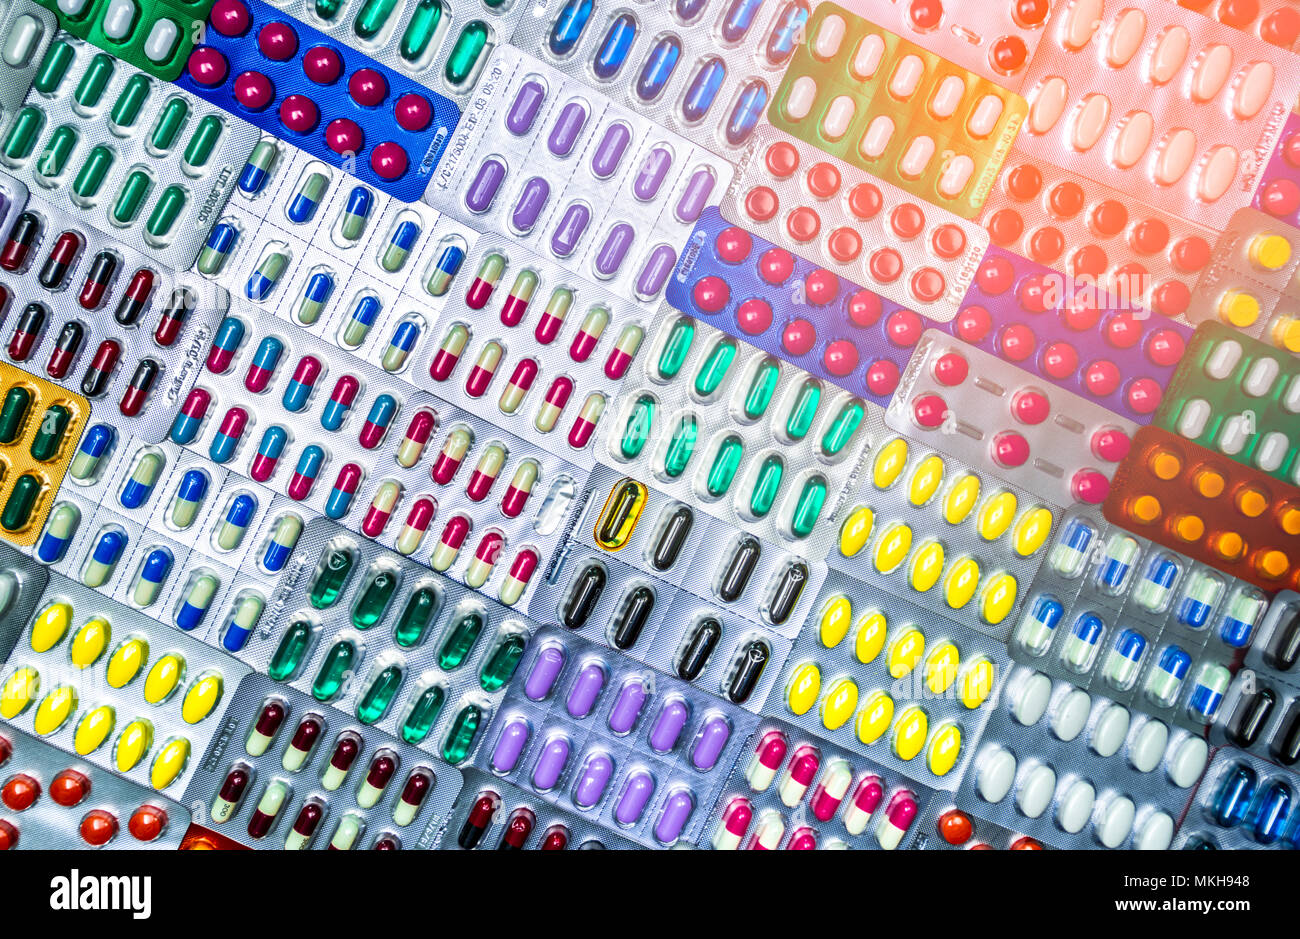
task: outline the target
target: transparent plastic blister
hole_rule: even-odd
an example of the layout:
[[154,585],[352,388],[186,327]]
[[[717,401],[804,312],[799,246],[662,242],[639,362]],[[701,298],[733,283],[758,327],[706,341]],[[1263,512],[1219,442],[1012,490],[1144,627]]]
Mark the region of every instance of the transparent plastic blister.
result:
[[565,809],[582,814],[649,848],[695,843],[704,827],[708,812],[758,719],[698,690],[561,631],[548,628],[538,634],[488,734],[488,742],[475,764]]
[[53,12],[30,0],[12,0],[0,14],[0,36],[5,36],[5,47],[3,59],[5,80],[4,87],[0,94],[0,121],[5,121],[23,102],[30,88],[32,80],[58,27],[57,19]]
[[[74,217],[85,218],[107,236],[118,238],[173,270],[188,270],[235,184],[237,173],[258,138],[254,127],[175,88],[157,81],[85,43],[61,32],[54,43],[73,50],[45,82],[36,82],[6,130],[0,162]],[[91,72],[93,80],[77,80]]]
[[1182,824],[1176,846],[1181,849],[1294,849],[1300,842],[1300,816],[1295,807],[1300,778],[1256,757],[1226,747],[1217,750]]
[[220,740],[222,715],[229,697],[248,670],[245,665],[188,635],[54,573],[36,611],[5,666],[0,715],[24,731],[31,732],[99,766],[176,798],[198,767],[199,755],[216,734]]
[[1300,760],[1300,690],[1246,668],[1238,673],[1226,695],[1217,720],[1210,729],[1209,738],[1213,743],[1237,748],[1289,768],[1294,768]]
[[838,571],[830,573],[764,709],[935,789],[957,788],[991,711],[990,697],[1003,680],[1008,660],[1003,644]]
[[1122,705],[1021,665],[1008,676],[973,765],[957,795],[958,803],[971,806],[994,822],[1063,849],[1129,848],[1140,850],[1163,850],[1169,847],[1182,814],[1207,764],[1209,750],[1203,738],[1184,730],[1172,730],[1157,718],[1133,715]]
[[1274,595],[1245,659],[1245,665],[1271,679],[1276,679],[1293,687],[1300,688],[1300,633],[1300,595],[1293,591],[1281,591]]
[[656,125],[511,47],[500,47],[486,68],[478,90],[485,109],[463,123],[425,194],[425,201],[481,230],[515,238],[527,248],[649,311],[656,307],[680,249],[704,208],[721,200],[733,173],[730,163]]
[[428,849],[437,847],[463,783],[460,772],[401,741],[260,674],[248,675],[232,694],[223,734],[213,740],[185,792],[185,804],[202,808],[201,821],[221,834],[254,848],[301,850],[385,848]]

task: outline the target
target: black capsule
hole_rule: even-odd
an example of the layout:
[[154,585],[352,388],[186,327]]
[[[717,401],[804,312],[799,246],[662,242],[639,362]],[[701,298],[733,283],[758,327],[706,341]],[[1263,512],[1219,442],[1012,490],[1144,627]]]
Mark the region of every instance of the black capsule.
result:
[[703,671],[710,656],[721,638],[722,626],[716,618],[710,616],[702,619],[697,623],[689,635],[676,664],[676,674],[685,681],[694,681]]
[[744,536],[737,543],[721,575],[716,591],[717,595],[725,602],[735,602],[744,592],[761,556],[761,548],[758,540],[750,536]]
[[1243,695],[1240,699],[1229,723],[1228,736],[1238,746],[1246,750],[1255,743],[1270,719],[1277,700],[1275,692],[1268,688],[1263,688],[1252,695]]
[[80,253],[84,243],[78,232],[68,230],[62,233],[56,238],[48,256],[38,272],[38,281],[48,290],[57,290],[62,288],[70,270]]
[[679,505],[671,514],[664,523],[650,559],[655,569],[662,571],[670,569],[675,563],[692,530],[694,518],[692,510],[687,505]]
[[807,565],[801,560],[793,560],[786,564],[775,584],[765,617],[771,623],[776,626],[781,626],[790,618],[798,604],[808,580],[809,572]]
[[1273,758],[1284,765],[1291,766],[1300,760],[1300,707],[1293,703],[1290,715],[1284,720],[1270,743],[1270,752]]
[[611,642],[619,650],[626,651],[635,645],[654,608],[655,602],[655,592],[648,586],[643,584],[634,588],[626,597],[612,624],[611,635]]
[[1285,619],[1280,619],[1275,627],[1264,657],[1270,666],[1280,671],[1290,671],[1300,659],[1300,606],[1292,606],[1290,616]]
[[563,622],[566,627],[576,630],[585,625],[594,611],[606,585],[607,577],[604,567],[594,562],[586,565],[574,579],[563,609]]
[[726,688],[726,694],[729,700],[738,705],[743,705],[755,690],[765,667],[771,656],[771,650],[765,641],[756,638],[751,640],[742,647],[733,666],[730,679]]

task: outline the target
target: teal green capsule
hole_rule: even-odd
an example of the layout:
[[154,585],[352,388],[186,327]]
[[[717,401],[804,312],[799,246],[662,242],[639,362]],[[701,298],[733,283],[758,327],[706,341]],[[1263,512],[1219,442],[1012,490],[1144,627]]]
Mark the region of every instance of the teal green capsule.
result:
[[93,57],[82,76],[74,93],[74,99],[78,105],[87,110],[92,110],[98,107],[102,96],[113,76],[115,69],[113,57],[102,52]]
[[756,518],[764,518],[769,513],[775,502],[783,480],[784,470],[784,463],[780,455],[772,454],[763,461],[756,475],[753,489],[751,493],[749,507],[750,513]]
[[687,317],[679,317],[672,325],[667,338],[660,353],[657,364],[658,373],[661,380],[668,381],[676,377],[688,358],[695,334],[695,322]]
[[821,394],[821,385],[813,379],[809,378],[802,383],[788,414],[785,428],[787,436],[793,441],[800,441],[805,437],[813,425],[820,402]]
[[708,474],[706,485],[709,495],[715,498],[720,498],[726,494],[735,477],[743,458],[744,446],[740,437],[733,434],[724,438],[720,443]]
[[444,77],[453,88],[459,88],[464,85],[475,71],[479,58],[488,43],[489,27],[482,20],[472,20],[465,25],[452,48],[444,69]]
[[384,615],[398,585],[399,576],[397,570],[383,569],[371,576],[359,593],[353,607],[351,615],[351,622],[356,629],[364,630],[374,626]]
[[384,717],[401,687],[404,677],[404,672],[400,664],[390,664],[381,670],[371,681],[363,693],[357,707],[357,717],[363,724],[374,724]]
[[183,158],[183,165],[201,172],[207,165],[217,147],[225,128],[224,122],[215,115],[208,115],[199,121],[186,146]]
[[318,609],[327,609],[337,602],[352,571],[355,560],[355,554],[347,548],[327,546],[314,574],[308,599],[311,605]]
[[165,241],[169,236],[176,222],[184,210],[188,200],[185,188],[179,185],[168,185],[156,201],[145,226],[146,233],[156,241]]
[[67,125],[63,125],[55,129],[37,162],[37,172],[42,176],[49,179],[56,178],[62,173],[68,159],[79,141],[79,136],[73,128]]
[[438,664],[445,671],[451,671],[461,666],[469,656],[485,624],[483,615],[480,611],[472,609],[465,612],[452,622],[449,628],[439,651]]
[[19,112],[11,125],[3,146],[4,155],[9,161],[20,162],[30,156],[44,128],[46,119],[43,111],[33,107],[24,107]]
[[33,87],[42,94],[51,95],[57,92],[70,66],[75,59],[76,53],[72,46],[62,40],[57,40],[51,44],[33,80]]
[[436,33],[443,16],[443,0],[419,0],[400,40],[398,51],[403,60],[416,66],[421,63]]
[[686,414],[682,417],[665,453],[664,462],[664,471],[667,476],[674,479],[680,477],[685,470],[693,454],[698,434],[698,424],[693,414]]
[[0,444],[11,445],[21,437],[33,398],[29,389],[20,385],[15,385],[9,389],[0,405]]
[[348,639],[339,639],[331,646],[324,658],[311,687],[311,693],[318,701],[327,702],[338,696],[348,675],[353,671],[358,659],[358,651],[355,643]]
[[780,377],[779,363],[770,358],[766,358],[758,366],[748,388],[743,405],[743,410],[747,419],[754,421],[762,417],[768,408],[777,387]]
[[800,492],[790,522],[790,531],[793,536],[800,539],[808,537],[814,529],[825,501],[828,490],[826,479],[817,473],[807,479]]
[[454,765],[463,761],[471,750],[476,736],[483,719],[482,709],[477,704],[469,703],[459,712],[453,720],[443,744],[441,753],[445,761]]
[[652,395],[642,394],[636,400],[629,414],[620,443],[620,451],[624,459],[633,460],[639,456],[651,434],[656,408],[656,402]]
[[311,644],[313,628],[307,620],[297,619],[287,628],[268,665],[267,673],[274,681],[289,681],[296,675],[304,660]]
[[135,73],[124,85],[115,102],[110,114],[111,122],[121,128],[125,129],[133,127],[149,97],[150,91],[150,80],[142,73]]
[[851,399],[843,405],[823,436],[821,443],[821,450],[824,457],[835,457],[850,443],[860,426],[865,414],[865,409],[862,402],[856,399]]
[[47,462],[57,458],[63,442],[65,434],[72,417],[70,409],[62,405],[52,405],[45,412],[41,420],[39,428],[31,444],[30,451],[31,457],[39,462]]
[[75,197],[83,202],[90,202],[97,196],[115,161],[114,151],[106,145],[96,145],[88,154],[72,183],[72,192]]
[[408,648],[416,646],[422,643],[441,606],[442,598],[436,587],[428,585],[419,588],[412,592],[395,626],[394,637],[399,646]]
[[153,188],[154,180],[147,172],[137,168],[129,173],[119,189],[110,214],[112,221],[117,225],[124,227],[131,225],[138,217]]
[[403,740],[412,744],[419,744],[427,737],[437,720],[445,700],[445,690],[441,685],[435,684],[426,688],[417,696],[401,726],[401,735]]
[[488,693],[494,692],[505,686],[513,676],[522,658],[527,639],[526,634],[512,633],[504,637],[485,661],[480,671],[480,686]]
[[695,393],[702,398],[710,398],[722,384],[736,356],[737,346],[734,340],[727,336],[718,340],[705,358],[696,374],[694,385]]
[[172,97],[163,108],[156,121],[150,139],[150,143],[153,149],[161,153],[168,153],[172,148],[189,115],[189,108],[183,98]]

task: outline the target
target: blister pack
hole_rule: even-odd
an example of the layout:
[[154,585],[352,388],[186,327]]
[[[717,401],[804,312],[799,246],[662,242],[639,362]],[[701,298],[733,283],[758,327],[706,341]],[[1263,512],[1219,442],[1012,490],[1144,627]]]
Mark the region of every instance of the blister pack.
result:
[[1287,117],[1277,144],[1259,174],[1259,181],[1251,205],[1270,216],[1284,221],[1294,226],[1300,226],[1300,115],[1291,112]]
[[429,849],[437,846],[462,786],[461,773],[396,738],[319,703],[311,697],[261,675],[250,674],[234,689],[221,735],[212,740],[185,792],[185,804],[205,806],[203,822],[222,834],[250,847],[295,850],[318,849]]
[[8,296],[2,319],[8,360],[88,399],[97,410],[97,418],[112,423],[118,432],[135,434],[153,443],[163,439],[198,373],[204,351],[230,300],[225,291],[188,274],[177,275],[34,194],[8,229],[5,254],[0,255],[0,289]]
[[1103,508],[1107,520],[1269,591],[1300,585],[1300,555],[1295,546],[1300,530],[1300,490],[1271,479],[1255,469],[1229,460],[1159,427],[1141,428],[1128,455],[1120,465]]
[[1216,717],[1230,681],[1229,667],[1240,650],[1250,644],[1268,603],[1260,591],[1179,554],[1135,538],[1117,527],[1104,525],[1081,513],[1066,516],[1027,595],[1009,647],[1016,660],[1090,690],[1094,689],[1121,703],[1201,734]]
[[[1146,10],[1114,4],[1107,9],[1101,0],[1059,2],[1046,23],[1044,37],[1021,86],[1031,104],[1016,149],[1118,189],[1132,198],[1217,230],[1225,214],[1249,203],[1256,181],[1257,165],[1272,150],[1300,90],[1300,73],[1289,62],[1289,53],[1170,3]],[[1139,107],[1125,107],[1124,100],[1143,102]]]
[[1090,283],[1108,294],[1170,319],[1187,314],[1198,278],[1210,262],[1217,231],[1182,219],[1171,213],[1145,205],[1115,189],[1039,159],[1015,154],[1009,159],[980,216],[994,244],[1069,275],[1078,284]]
[[4,66],[5,82],[0,94],[0,122],[7,122],[8,117],[23,103],[39,65],[59,26],[55,15],[32,0],[12,0],[0,13],[0,34],[5,37],[4,48],[0,58]]
[[582,815],[565,810],[501,779],[475,770],[466,770],[462,793],[447,828],[447,835],[439,846],[444,850],[556,851],[571,850],[637,850],[637,844]]
[[914,844],[916,850],[1047,850],[1041,842],[1016,830],[1006,828],[993,822],[965,805],[959,806],[950,799],[935,797],[922,816]]
[[1296,687],[1300,687],[1300,669],[1295,668],[1300,659],[1300,595],[1292,591],[1280,591],[1274,596],[1259,628],[1255,640],[1247,654],[1244,664],[1252,669]]
[[244,657],[255,667],[340,710],[354,713],[356,718],[459,765],[472,756],[524,653],[535,624],[511,610],[322,519],[309,525],[271,600],[274,616],[251,642]]
[[1207,323],[1198,329],[1154,419],[1154,424],[1293,486],[1300,486],[1300,359],[1286,356],[1221,324]]
[[886,412],[887,426],[957,456],[977,470],[987,470],[1056,505],[1096,505],[1106,499],[1116,467],[1128,452],[1136,425],[1102,406],[1057,387],[1035,381],[1034,376],[986,352],[935,330],[928,330],[918,344],[897,393]]
[[1212,742],[1238,748],[1287,767],[1294,767],[1300,760],[1300,690],[1288,685],[1274,682],[1250,669],[1243,669],[1236,677],[1227,693],[1217,721],[1210,729],[1209,737]]
[[893,850],[910,848],[918,831],[917,819],[934,795],[929,789],[898,777],[896,772],[807,734],[803,729],[767,719],[748,741],[748,747],[719,798],[705,834],[714,850],[834,850],[838,849]]
[[1236,2],[1228,0],[1178,0],[1180,6],[1198,11],[1240,31],[1259,38],[1268,43],[1283,48],[1292,48],[1300,34],[1300,13],[1285,0],[1264,0],[1251,3]]
[[929,610],[943,614],[1002,641],[1007,638],[1026,585],[1032,580],[1042,559],[1038,554],[1050,536],[1060,510],[1035,500],[1028,492],[1005,485],[990,471],[976,472],[949,455],[894,434],[884,426],[883,414],[874,408],[868,413],[867,432],[872,454],[870,468],[851,481],[848,497],[839,513],[839,538],[827,557],[830,566],[904,597]]
[[66,33],[60,33],[48,50],[25,102],[10,121],[0,148],[0,164],[47,193],[52,203],[171,269],[188,270],[235,183],[237,173],[256,141],[255,128],[165,83],[161,83]]
[[1165,850],[1171,845],[1182,810],[1206,766],[1209,750],[1203,739],[1185,730],[1172,731],[1156,717],[1132,717],[1124,706],[1023,666],[1008,675],[1003,694],[986,727],[979,753],[957,796],[958,803],[971,806],[1000,825],[1019,830],[1047,844],[1066,849],[1130,847],[1139,850]]
[[487,735],[488,742],[477,763],[495,774],[563,808],[583,814],[649,848],[696,842],[703,830],[708,812],[758,719],[691,687],[557,629],[540,631]]
[[621,8],[600,9],[590,0],[541,0],[533,6],[533,20],[521,19],[511,42],[532,53],[626,106],[722,155],[733,156],[745,146],[762,119],[771,95],[794,51],[816,0],[746,0],[740,3],[711,0],[673,0],[659,3],[642,0]]
[[70,755],[50,744],[5,725],[0,728],[0,777],[4,779],[0,793],[0,850],[69,850],[102,848],[108,850],[176,850],[185,831],[189,815],[182,805],[149,789]]
[[821,3],[814,12],[767,113],[775,127],[966,219],[977,216],[1026,115],[1026,103],[1020,96],[831,3]]
[[54,573],[31,622],[4,666],[5,678],[0,691],[0,717],[104,768],[176,798],[196,769],[196,756],[221,729],[221,715],[227,696],[249,670],[242,663],[185,634]]
[[211,0],[130,0],[36,0],[50,12],[57,15],[58,28],[164,81],[172,81],[180,74],[194,41],[194,26],[203,21],[212,5]]
[[721,208],[724,218],[828,268],[850,282],[864,286],[935,321],[947,321],[955,316],[988,244],[988,235],[979,225],[910,196],[887,181],[840,161],[776,128],[761,128],[743,159]]
[[1216,751],[1195,798],[1184,819],[1176,847],[1183,849],[1235,849],[1294,848],[1300,844],[1300,814],[1294,810],[1300,778],[1260,759],[1230,748],[1223,748]]
[[212,8],[202,42],[190,52],[178,86],[380,189],[406,202],[419,201],[461,116],[456,104],[390,67],[259,0],[219,0]]
[[31,562],[10,545],[0,543],[0,655],[8,655],[18,641],[38,602],[45,590],[49,577],[48,573],[42,566]]
[[473,104],[425,194],[425,201],[481,230],[513,238],[524,246],[649,311],[656,307],[680,249],[705,206],[719,202],[731,179],[732,167],[727,161],[621,107],[551,67],[503,45],[486,66]]
[[1100,403],[1122,417],[1140,423],[1148,422],[1191,337],[1191,328],[1111,297],[1086,280],[1077,285],[1049,268],[996,247],[990,248],[957,317],[944,327],[955,336],[1082,397]]

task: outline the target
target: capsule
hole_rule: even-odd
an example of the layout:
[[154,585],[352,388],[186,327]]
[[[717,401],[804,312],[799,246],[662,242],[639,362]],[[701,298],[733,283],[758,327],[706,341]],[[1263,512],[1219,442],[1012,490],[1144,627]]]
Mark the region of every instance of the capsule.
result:
[[145,358],[140,361],[125,388],[118,404],[119,410],[124,416],[133,417],[139,414],[148,400],[161,372],[159,364],[151,358]]
[[277,146],[272,140],[263,139],[256,144],[245,163],[238,181],[239,188],[247,195],[254,196],[260,193],[269,177],[278,154]]
[[1109,593],[1118,593],[1125,589],[1127,580],[1140,549],[1135,539],[1128,536],[1113,535],[1107,542],[1097,575],[1098,584]]
[[116,565],[127,545],[128,540],[126,534],[118,527],[105,527],[100,533],[82,571],[81,580],[88,587],[97,588],[106,583],[113,575]]
[[305,224],[313,218],[328,189],[329,177],[319,172],[311,172],[305,176],[294,192],[285,211],[289,220],[296,224]]
[[223,551],[232,551],[241,544],[248,527],[258,510],[258,500],[250,493],[240,493],[229,502],[225,516],[217,528],[215,539],[216,546]]
[[311,694],[319,701],[328,702],[338,697],[342,691],[345,683],[353,673],[359,658],[360,653],[355,642],[347,638],[336,640],[325,653],[311,686]]
[[155,285],[155,273],[148,268],[141,268],[132,275],[114,313],[114,318],[120,325],[129,327],[134,325],[147,307]]
[[232,654],[240,651],[245,645],[259,621],[265,605],[265,599],[255,592],[249,591],[241,594],[235,602],[227,621],[221,632],[221,647]]
[[688,633],[676,659],[675,666],[676,673],[682,680],[692,682],[703,672],[708,660],[721,638],[722,630],[721,624],[715,617],[709,616],[698,621]]
[[440,485],[447,485],[455,477],[472,442],[472,438],[468,429],[458,426],[449,433],[431,469],[432,479]]
[[169,514],[169,521],[178,530],[186,530],[193,524],[206,498],[209,486],[209,477],[203,470],[195,468],[186,471],[181,478],[172,501]]
[[215,374],[224,374],[232,362],[245,337],[245,327],[243,321],[234,316],[227,316],[218,327],[206,360],[206,368]]
[[613,381],[622,380],[638,351],[644,336],[644,331],[638,324],[625,324],[609,353],[604,368],[605,375]]
[[291,261],[291,256],[287,250],[271,250],[264,254],[249,276],[245,286],[245,296],[253,302],[262,302],[273,292]]
[[71,367],[85,340],[85,327],[78,321],[72,320],[65,323],[56,338],[45,368],[48,375],[57,380],[64,378]]
[[568,437],[569,446],[576,450],[584,449],[590,441],[604,410],[606,402],[606,396],[599,392],[592,392],[584,401],[570,430]]
[[541,433],[548,433],[553,430],[571,395],[574,387],[573,380],[564,375],[559,375],[553,381],[547,391],[543,401],[538,410],[534,420],[534,426]]
[[310,444],[302,450],[286,488],[286,493],[291,500],[302,501],[309,497],[321,470],[325,464],[326,456],[324,449],[317,444]]
[[288,432],[280,425],[272,424],[265,429],[249,468],[249,477],[258,482],[265,482],[272,478],[289,440]]
[[169,437],[175,443],[183,446],[192,443],[196,438],[205,418],[211,402],[211,393],[200,387],[195,387],[189,392],[169,430]]
[[340,218],[339,233],[346,242],[357,243],[363,234],[374,204],[374,197],[370,190],[363,186],[357,185],[350,192]]
[[323,370],[320,360],[313,356],[307,355],[300,359],[282,396],[282,404],[285,409],[292,412],[300,412],[306,409],[317,382]]
[[294,314],[298,322],[306,327],[315,323],[332,296],[335,286],[335,279],[329,270],[319,270],[312,273],[305,283]]
[[214,823],[221,824],[227,821],[236,814],[252,776],[248,768],[243,763],[237,763],[229,770],[215,796],[209,814]]
[[1262,617],[1267,607],[1267,603],[1261,595],[1243,590],[1235,593],[1229,602],[1221,620],[1219,630],[1220,638],[1227,644],[1235,648],[1243,648],[1249,645],[1256,624]]
[[97,477],[102,459],[112,447],[116,438],[116,431],[108,424],[95,424],[87,429],[74,455],[69,467],[69,474],[78,481],[90,481]]
[[509,518],[516,518],[521,514],[526,505],[538,477],[538,465],[535,460],[529,458],[520,462],[517,466],[500,504],[502,514]]
[[356,349],[364,342],[371,328],[377,320],[382,308],[380,300],[372,294],[363,294],[356,302],[342,331],[341,341],[347,348]]
[[1187,707],[1188,711],[1192,718],[1205,724],[1212,724],[1215,719],[1231,681],[1231,676],[1227,669],[1221,665],[1210,663],[1203,667],[1195,680]]
[[414,502],[395,541],[395,550],[406,557],[416,552],[419,548],[436,512],[436,502],[428,497],[421,497]]
[[36,555],[38,560],[46,564],[57,564],[63,557],[71,540],[75,535],[81,516],[80,510],[73,504],[65,502],[55,506],[46,524],[46,528],[36,546]]
[[216,577],[207,573],[201,573],[191,579],[175,614],[175,625],[185,631],[191,631],[197,628],[202,622],[220,585]]
[[244,384],[247,390],[254,393],[260,393],[267,388],[284,350],[284,344],[275,336],[267,336],[261,342],[255,352],[244,379]]
[[233,458],[237,450],[248,419],[247,413],[244,409],[235,407],[228,410],[224,416],[220,425],[209,446],[209,456],[216,464],[226,464]]
[[381,366],[390,373],[397,373],[403,369],[412,350],[418,341],[420,334],[419,324],[414,319],[405,319],[398,323],[381,359]]
[[465,305],[471,309],[478,310],[485,306],[506,268],[506,258],[499,253],[493,252],[486,255],[480,263],[479,270],[465,293]]
[[485,448],[466,486],[466,494],[472,501],[481,502],[487,497],[506,459],[507,454],[503,446],[494,442]]
[[593,306],[584,317],[579,329],[570,346],[570,356],[573,361],[581,363],[587,360],[596,347],[609,320],[609,311],[602,306]]
[[335,432],[341,428],[359,391],[360,385],[357,379],[350,375],[343,375],[337,381],[322,411],[320,422],[324,429]]
[[637,642],[653,611],[656,600],[655,593],[649,586],[642,584],[633,588],[624,600],[611,622],[609,636],[611,643],[617,648],[624,651],[632,648]]
[[482,348],[465,382],[465,393],[472,398],[482,397],[487,391],[494,377],[503,355],[503,349],[500,343],[493,341],[488,341]]
[[363,478],[363,472],[356,463],[346,463],[340,469],[325,505],[325,514],[332,519],[338,520],[346,516],[351,508],[353,500]]
[[47,314],[45,307],[38,303],[33,302],[27,304],[20,313],[10,337],[7,349],[10,358],[16,362],[26,362],[46,324]]
[[119,495],[119,500],[122,506],[128,509],[137,509],[149,500],[164,466],[164,457],[159,453],[149,449],[137,459]]
[[268,676],[277,681],[286,681],[297,674],[312,643],[313,635],[311,624],[304,620],[299,619],[292,622],[285,631],[267,667]]
[[607,574],[604,566],[593,561],[587,564],[574,578],[561,612],[561,620],[567,628],[575,630],[582,628],[588,621],[594,612],[607,583]]
[[490,577],[497,561],[505,547],[505,538],[499,531],[490,530],[485,533],[475,551],[474,555],[466,569],[464,577],[465,584],[474,589],[482,587]]
[[436,381],[441,382],[449,378],[458,362],[470,337],[469,331],[466,326],[460,323],[454,323],[448,329],[430,365],[430,376]]
[[41,222],[38,216],[30,212],[23,212],[16,219],[9,232],[5,243],[0,250],[0,268],[12,272],[20,271],[25,264],[30,249],[41,233]]
[[557,338],[572,307],[574,296],[573,291],[566,287],[557,287],[552,293],[534,330],[534,336],[539,344],[548,345]]
[[430,565],[435,571],[444,572],[454,564],[465,539],[471,530],[471,523],[467,517],[459,513],[452,516],[443,528],[439,541],[430,558]]
[[381,444],[398,411],[398,404],[391,395],[386,393],[376,396],[357,439],[364,449],[373,450]]
[[401,486],[392,479],[383,481],[377,488],[362,522],[362,533],[369,537],[376,538],[383,532],[402,493]]
[[595,539],[598,545],[607,550],[616,551],[626,545],[635,528],[648,497],[648,492],[643,484],[625,477],[613,486],[594,528]]
[[422,457],[425,447],[437,424],[436,416],[431,410],[421,409],[412,416],[396,454],[396,463],[405,468],[410,468],[416,465]]
[[285,513],[276,520],[272,527],[271,534],[266,544],[261,563],[262,568],[271,573],[276,573],[283,569],[292,553],[303,528],[302,518],[293,513]]

